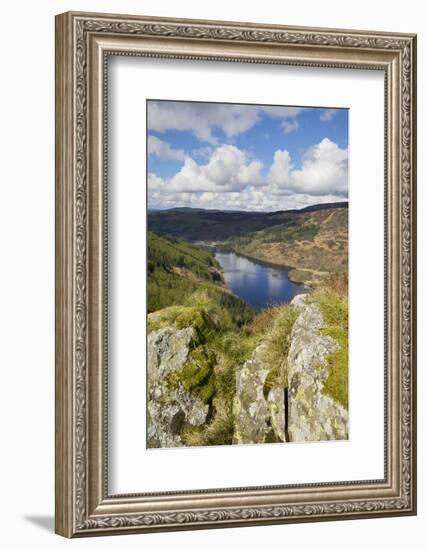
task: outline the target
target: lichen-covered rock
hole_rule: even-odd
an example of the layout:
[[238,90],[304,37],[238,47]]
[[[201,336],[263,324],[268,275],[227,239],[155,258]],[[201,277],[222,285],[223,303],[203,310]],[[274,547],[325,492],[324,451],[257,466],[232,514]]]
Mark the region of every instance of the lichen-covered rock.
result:
[[306,305],[306,300],[308,296],[308,294],[298,294],[292,299],[291,304],[293,306],[299,309],[304,308]]
[[261,344],[254,351],[251,358],[236,370],[236,393],[233,404],[234,432],[233,443],[237,444],[254,443],[262,443],[268,441],[273,431],[275,441],[280,440],[284,441],[284,409],[283,388],[274,388],[269,392],[267,400],[264,396],[264,386],[270,367],[263,359],[265,344]]
[[304,297],[300,297],[294,305],[300,309],[300,313],[294,324],[291,335],[291,344],[288,356],[288,390],[289,400],[288,423],[289,441],[335,440],[348,438],[348,412],[344,407],[329,396],[321,392],[328,375],[326,357],[336,351],[338,347],[337,342],[330,337],[321,334],[321,328],[325,325],[319,306],[315,303],[306,304]]
[[147,394],[148,406],[147,425],[148,447],[175,447],[184,446],[179,435],[184,427],[198,426],[205,423],[209,410],[209,406],[189,392],[183,389],[181,385],[176,386],[170,384],[170,375],[176,371],[180,371],[188,360],[194,339],[192,327],[179,329],[174,326],[168,326],[151,332],[148,337],[148,381]]
[[276,387],[270,390],[267,400],[269,411],[271,428],[277,440],[282,441],[287,441],[287,435],[285,432],[285,413],[284,388]]

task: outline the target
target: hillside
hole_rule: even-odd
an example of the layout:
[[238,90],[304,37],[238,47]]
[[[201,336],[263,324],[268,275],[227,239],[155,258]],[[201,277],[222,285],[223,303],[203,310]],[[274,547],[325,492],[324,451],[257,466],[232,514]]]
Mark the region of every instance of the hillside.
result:
[[228,308],[237,324],[246,322],[254,313],[253,308],[230,293],[223,283],[219,264],[208,250],[171,237],[160,236],[149,231],[147,248],[148,258],[148,283],[148,313],[174,305],[191,304],[193,294],[203,292],[219,305]]
[[320,286],[331,272],[348,273],[348,203],[339,203],[315,205],[299,210],[268,212],[236,212],[179,208],[163,211],[149,212],[148,220],[149,228],[165,235],[170,235],[191,241],[213,243],[216,247],[231,250],[248,257],[273,264],[291,267],[289,277],[295,282],[303,282],[313,286]]
[[331,272],[348,273],[348,207],[336,207],[319,210],[301,212],[297,218],[289,222],[270,227],[232,240],[231,248],[240,254],[274,264],[287,266],[293,268],[289,273],[289,278],[296,282],[304,282],[313,286],[320,286]]
[[[231,293],[224,284],[219,265],[209,249],[172,237],[148,232],[148,329],[147,430],[149,447],[172,447],[344,439],[348,437],[348,306],[346,285],[339,277],[331,276],[323,280],[323,288],[295,297],[291,303],[263,309],[258,315],[252,307]],[[241,237],[226,241],[226,245],[259,254],[278,243],[289,246],[321,246],[329,230],[337,236],[344,223],[341,218],[347,210],[335,208],[332,213],[326,208],[299,213],[298,220],[265,228]]]
[[262,230],[276,225],[294,221],[298,222],[299,218],[311,212],[320,212],[324,210],[332,210],[338,208],[348,208],[348,202],[341,203],[319,204],[299,210],[294,210],[267,212],[226,211],[185,208],[175,208],[166,210],[148,211],[148,226],[150,231],[177,237],[189,241],[222,241],[231,239],[238,236]]

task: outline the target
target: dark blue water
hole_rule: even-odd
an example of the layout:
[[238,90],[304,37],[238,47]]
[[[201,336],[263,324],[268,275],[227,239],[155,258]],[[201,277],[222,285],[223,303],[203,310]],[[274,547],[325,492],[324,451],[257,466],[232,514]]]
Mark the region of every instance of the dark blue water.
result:
[[232,252],[218,252],[214,255],[223,269],[223,275],[229,289],[236,295],[259,310],[271,305],[290,302],[294,296],[307,291],[304,285],[293,283],[288,279],[287,270],[286,268],[273,267],[255,262]]

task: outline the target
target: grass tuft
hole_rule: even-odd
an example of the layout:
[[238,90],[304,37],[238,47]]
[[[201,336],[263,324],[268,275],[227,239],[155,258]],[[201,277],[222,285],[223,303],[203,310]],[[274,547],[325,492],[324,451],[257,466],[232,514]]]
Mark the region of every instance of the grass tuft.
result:
[[329,373],[322,390],[324,394],[328,395],[338,402],[348,410],[348,301],[347,294],[343,291],[340,293],[330,287],[314,292],[310,299],[318,303],[325,321],[325,325],[321,330],[322,334],[329,336],[337,342],[339,347],[336,352],[326,357]]
[[270,370],[265,381],[263,391],[265,399],[273,387],[287,387],[287,382],[288,374],[287,370],[288,364],[288,356],[291,340],[291,332],[298,314],[297,308],[289,304],[275,309],[276,316],[275,316],[272,327],[266,335],[266,339],[267,345],[263,355],[263,360],[271,366]]

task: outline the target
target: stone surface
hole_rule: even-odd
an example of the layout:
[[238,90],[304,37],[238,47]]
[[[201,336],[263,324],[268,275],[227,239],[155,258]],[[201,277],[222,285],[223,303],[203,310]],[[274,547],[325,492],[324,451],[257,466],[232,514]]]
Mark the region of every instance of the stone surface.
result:
[[338,347],[337,342],[330,337],[321,334],[321,329],[325,324],[319,306],[314,303],[306,305],[303,299],[299,298],[298,306],[302,311],[295,322],[291,335],[291,344],[288,357],[288,393],[289,397],[288,428],[290,441],[306,441],[348,439],[348,411],[329,396],[323,394],[322,390],[328,375],[326,357],[336,351]]
[[270,418],[270,424],[277,439],[281,441],[286,441],[285,426],[285,417],[284,394],[285,389],[277,387],[271,389],[268,395],[267,401],[269,410]]
[[[236,393],[233,404],[234,430],[233,443],[238,444],[265,442],[268,434],[273,430],[277,437],[284,433],[284,422],[283,389],[278,388],[270,390],[268,398],[264,398],[263,392],[264,384],[270,368],[263,360],[263,354],[266,344],[261,344],[254,351],[251,358],[236,370]],[[283,427],[279,426],[281,421]]]
[[173,326],[168,326],[151,332],[148,337],[148,385],[147,389],[148,411],[147,425],[148,447],[176,447],[183,446],[180,436],[181,431],[185,427],[202,425],[206,420],[209,410],[209,406],[180,386],[172,389],[167,377],[174,371],[180,370],[188,360],[193,341],[193,331],[191,327],[179,329]]
[[306,299],[308,295],[309,294],[297,294],[292,300],[290,304],[299,309],[304,308],[306,304]]

